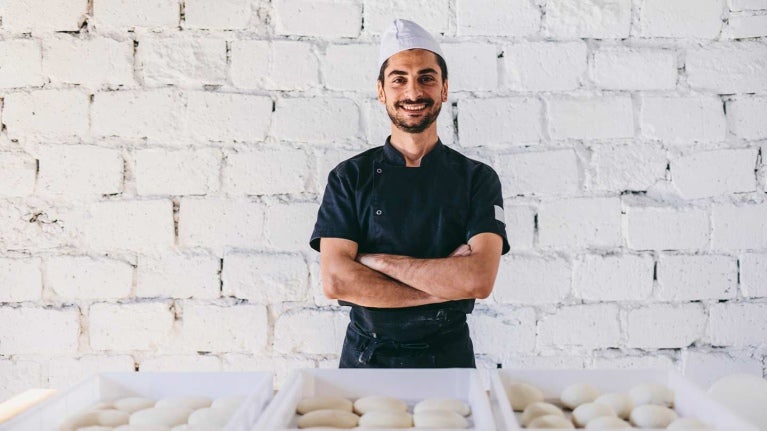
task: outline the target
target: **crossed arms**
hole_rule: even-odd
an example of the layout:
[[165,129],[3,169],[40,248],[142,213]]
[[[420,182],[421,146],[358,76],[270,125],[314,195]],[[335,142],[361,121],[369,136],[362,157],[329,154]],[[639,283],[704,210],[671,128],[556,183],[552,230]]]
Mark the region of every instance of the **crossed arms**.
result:
[[445,258],[421,259],[404,256],[384,254],[358,254],[357,242],[339,238],[321,238],[320,262],[323,291],[327,298],[343,300],[362,306],[382,308],[390,308],[423,305],[461,299],[485,298],[490,295],[495,281],[502,251],[502,237],[493,233],[481,233],[476,235]]

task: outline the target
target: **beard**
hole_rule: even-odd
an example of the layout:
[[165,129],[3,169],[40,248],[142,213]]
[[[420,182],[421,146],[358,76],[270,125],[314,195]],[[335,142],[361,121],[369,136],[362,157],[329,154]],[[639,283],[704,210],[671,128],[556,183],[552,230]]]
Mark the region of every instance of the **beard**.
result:
[[[391,122],[399,129],[407,133],[414,134],[420,133],[427,129],[431,124],[435,122],[441,110],[441,104],[437,106],[433,111],[428,110],[435,105],[435,101],[430,98],[420,98],[416,100],[405,100],[395,103],[391,110],[387,104],[386,110]],[[418,122],[414,123],[409,123],[406,115],[406,111],[401,107],[406,104],[425,104],[424,114]],[[401,113],[405,111],[405,114]]]

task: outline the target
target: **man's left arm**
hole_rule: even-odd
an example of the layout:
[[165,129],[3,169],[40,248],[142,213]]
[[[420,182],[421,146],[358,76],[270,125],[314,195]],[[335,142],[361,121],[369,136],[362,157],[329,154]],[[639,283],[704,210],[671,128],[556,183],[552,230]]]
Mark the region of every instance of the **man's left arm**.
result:
[[488,297],[492,291],[499,266],[503,245],[503,238],[496,233],[484,232],[475,235],[468,240],[469,251],[457,252],[446,258],[424,259],[388,254],[360,254],[357,259],[362,264],[410,286],[434,296],[450,300],[469,299],[473,298],[480,299]]

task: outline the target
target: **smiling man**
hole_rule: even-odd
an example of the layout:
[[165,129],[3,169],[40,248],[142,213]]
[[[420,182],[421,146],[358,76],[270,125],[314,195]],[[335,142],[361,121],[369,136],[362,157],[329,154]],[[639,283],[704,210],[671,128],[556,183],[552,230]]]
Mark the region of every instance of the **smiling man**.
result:
[[475,299],[487,297],[492,292],[501,255],[509,250],[505,229],[501,188],[497,174],[487,165],[470,159],[442,144],[438,136],[436,120],[448,94],[447,67],[438,44],[429,33],[415,23],[397,19],[382,36],[379,59],[378,98],[385,107],[391,121],[391,134],[383,146],[366,151],[341,163],[330,173],[310,245],[319,252],[323,290],[327,297],[352,308],[340,362],[341,368],[395,367],[399,368],[474,367],[476,362],[465,316],[473,310]]

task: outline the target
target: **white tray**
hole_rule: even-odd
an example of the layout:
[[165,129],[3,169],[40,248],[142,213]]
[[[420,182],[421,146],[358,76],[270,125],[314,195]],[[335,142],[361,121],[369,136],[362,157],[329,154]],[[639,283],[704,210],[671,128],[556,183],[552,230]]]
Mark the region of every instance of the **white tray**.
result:
[[226,396],[246,396],[244,403],[235,413],[225,427],[224,431],[249,431],[272,396],[272,374],[267,372],[180,372],[176,373],[156,372],[136,372],[132,373],[102,373],[88,378],[73,387],[61,392],[35,407],[0,426],[0,430],[25,431],[55,431],[65,419],[99,401],[128,396],[140,396],[155,399],[188,395],[215,398]]
[[487,394],[482,387],[479,374],[476,369],[307,369],[294,372],[285,383],[261,416],[253,431],[262,431],[296,429],[296,406],[302,398],[314,396],[339,396],[354,400],[361,397],[373,395],[391,396],[401,399],[408,404],[410,413],[415,403],[425,398],[438,397],[458,398],[471,406],[472,414],[468,418],[474,430],[490,431],[496,429]]
[[654,382],[664,384],[675,392],[674,410],[682,417],[693,417],[705,423],[713,429],[719,430],[758,431],[757,429],[738,417],[725,407],[712,399],[697,386],[691,383],[675,371],[646,369],[647,370],[498,370],[491,374],[491,399],[497,400],[504,427],[499,425],[499,429],[522,429],[517,419],[517,415],[511,410],[505,388],[513,381],[531,384],[543,390],[545,401],[559,404],[559,395],[566,386],[576,383],[589,383],[602,393],[611,392],[628,393],[630,389],[641,383]]

